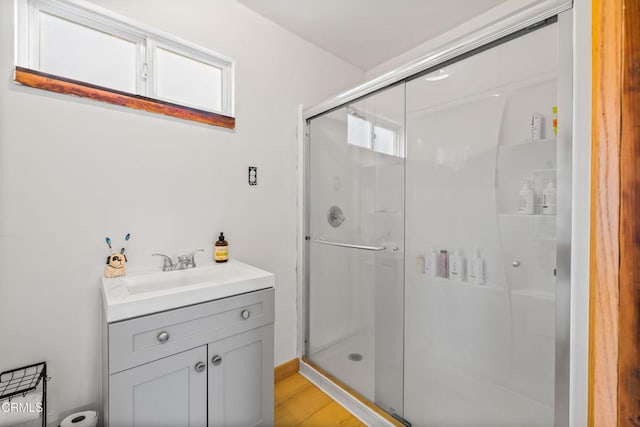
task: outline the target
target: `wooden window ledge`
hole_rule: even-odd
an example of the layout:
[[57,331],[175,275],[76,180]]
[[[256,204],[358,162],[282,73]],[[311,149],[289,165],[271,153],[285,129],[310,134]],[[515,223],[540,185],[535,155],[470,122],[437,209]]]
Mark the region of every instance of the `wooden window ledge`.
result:
[[29,69],[16,66],[14,81],[23,85],[58,93],[71,95],[126,107],[198,122],[210,125],[231,129],[235,129],[235,118],[215,113],[184,106],[125,92],[115,90]]

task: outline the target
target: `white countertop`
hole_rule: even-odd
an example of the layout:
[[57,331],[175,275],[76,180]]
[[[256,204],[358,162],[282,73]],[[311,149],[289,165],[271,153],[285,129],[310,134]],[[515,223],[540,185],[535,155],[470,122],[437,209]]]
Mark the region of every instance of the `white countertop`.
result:
[[275,286],[275,275],[237,260],[231,260],[225,263],[211,263],[199,265],[197,268],[165,272],[157,270],[144,270],[132,272],[126,276],[115,278],[102,278],[103,306],[107,323],[109,323],[149,314],[250,292]]

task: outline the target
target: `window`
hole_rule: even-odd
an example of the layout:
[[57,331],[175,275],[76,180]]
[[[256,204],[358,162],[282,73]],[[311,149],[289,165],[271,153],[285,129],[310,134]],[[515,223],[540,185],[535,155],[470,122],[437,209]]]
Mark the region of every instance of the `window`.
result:
[[[225,93],[224,82],[227,78],[224,64],[206,55],[201,55],[196,52],[187,52],[177,46],[172,46],[153,43],[153,48],[149,60],[153,71],[150,75],[149,82],[149,90],[152,96],[165,100],[204,109],[211,111],[227,111],[230,107],[229,93]],[[178,79],[174,76],[185,76]]]
[[393,156],[404,157],[404,150],[400,136],[400,126],[388,121],[377,118],[370,119],[364,114],[351,107],[347,107],[347,142],[352,145],[368,149],[372,149],[376,152]]
[[347,125],[347,140],[349,144],[365,148],[371,148],[371,123],[364,118],[352,112],[350,112],[347,117],[348,120]]
[[[234,61],[204,48],[143,26],[91,4],[80,0],[16,0],[16,82],[63,93],[68,93],[141,109],[219,125],[220,120],[234,127]],[[47,86],[50,80],[64,83]]]
[[403,157],[400,142],[398,136],[398,132],[392,129],[387,128],[377,124],[374,128],[374,142],[373,147],[374,151],[385,154],[394,156]]

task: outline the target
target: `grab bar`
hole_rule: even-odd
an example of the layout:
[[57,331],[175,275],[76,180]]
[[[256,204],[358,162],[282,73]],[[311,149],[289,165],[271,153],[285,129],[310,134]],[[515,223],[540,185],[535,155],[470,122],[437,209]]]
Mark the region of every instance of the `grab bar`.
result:
[[344,243],[337,242],[327,241],[320,239],[313,239],[313,242],[328,245],[343,247],[358,249],[373,251],[382,251],[386,249],[385,246],[373,246],[359,245]]

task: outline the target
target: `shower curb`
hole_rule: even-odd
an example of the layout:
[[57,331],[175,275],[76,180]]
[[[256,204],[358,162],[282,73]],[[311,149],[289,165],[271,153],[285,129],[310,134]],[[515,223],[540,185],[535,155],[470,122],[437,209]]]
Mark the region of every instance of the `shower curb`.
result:
[[301,359],[298,372],[327,394],[363,423],[370,427],[393,427],[394,425],[388,421],[341,388],[325,376],[303,361]]

